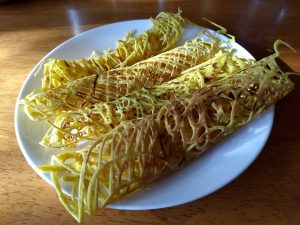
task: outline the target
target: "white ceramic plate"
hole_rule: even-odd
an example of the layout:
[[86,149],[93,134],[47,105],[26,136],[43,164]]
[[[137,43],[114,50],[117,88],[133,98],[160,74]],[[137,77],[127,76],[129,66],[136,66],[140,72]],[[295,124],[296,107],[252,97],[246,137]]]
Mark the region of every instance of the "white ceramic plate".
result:
[[[144,188],[109,206],[110,208],[125,209],[136,209],[134,210],[163,208],[182,204],[203,197],[221,188],[241,174],[254,160],[262,150],[266,142],[272,128],[274,112],[274,106],[262,115],[214,147],[207,153],[181,170],[166,177]],[[139,33],[152,27],[150,20],[135,20],[116,23],[103,26],[83,33],[65,42],[53,50],[43,58],[39,64],[34,68],[25,82],[19,94],[18,101],[23,98],[33,90],[41,87],[42,70],[37,78],[33,76],[42,62],[46,59],[50,58],[73,59],[85,57],[89,56],[93,50],[100,52],[105,49],[114,47],[116,40],[122,39],[128,31],[134,29]],[[28,119],[22,108],[17,101],[15,113],[15,128],[18,142],[22,152],[30,165],[42,178],[52,185],[52,182],[49,174],[40,172],[36,167],[40,165],[49,164],[51,155],[56,154],[59,150],[45,149],[38,144],[48,127],[45,122],[34,122]],[[196,36],[202,28],[195,25],[189,24],[186,28],[183,36],[178,45]],[[237,44],[233,44],[238,56],[253,57],[244,48]],[[225,39],[224,35],[218,38]]]

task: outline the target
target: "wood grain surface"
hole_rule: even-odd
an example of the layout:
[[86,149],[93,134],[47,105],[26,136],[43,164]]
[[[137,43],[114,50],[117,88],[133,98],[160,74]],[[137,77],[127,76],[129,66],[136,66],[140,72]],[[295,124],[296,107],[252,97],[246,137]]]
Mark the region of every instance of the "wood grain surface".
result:
[[[219,0],[205,1],[155,0],[89,1],[61,1],[26,0],[22,1],[10,1],[0,4],[0,164],[0,225],[76,224],[75,220],[69,215],[60,203],[53,188],[38,176],[27,163],[20,150],[15,136],[14,123],[14,112],[17,95],[27,76],[37,62],[48,52],[62,42],[78,33],[101,25],[118,21],[152,17],[162,10],[176,11],[180,6],[184,16],[196,23],[206,25],[201,18],[206,17],[226,27],[228,31],[236,36],[238,42],[251,52],[257,58],[267,55],[272,49],[273,42],[278,38],[284,39],[298,51],[296,54],[287,53],[282,58],[284,68],[300,72],[300,1],[279,0],[275,1],[267,0],[223,1]],[[221,225],[295,225],[300,224],[300,84],[300,77],[295,77],[296,89],[286,98],[276,105],[276,111],[274,125],[271,135],[263,151],[254,163],[238,178],[220,190],[204,198],[182,205],[164,209],[140,211],[128,211],[105,209],[85,218],[83,224],[130,225],[146,224]],[[75,11],[78,18],[76,25],[70,18],[70,10]]]

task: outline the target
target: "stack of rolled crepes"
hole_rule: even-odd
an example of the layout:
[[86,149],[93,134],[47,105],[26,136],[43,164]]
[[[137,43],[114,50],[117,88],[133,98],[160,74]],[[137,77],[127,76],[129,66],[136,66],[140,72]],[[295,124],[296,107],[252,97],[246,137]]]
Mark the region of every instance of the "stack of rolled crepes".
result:
[[[149,39],[147,54],[143,56],[139,55],[134,63],[131,52],[133,47],[126,49],[126,56],[107,64],[104,71],[82,66],[79,60],[70,62],[64,61],[64,65],[81,68],[77,80],[76,69],[66,70],[66,77],[72,77],[70,82],[63,82],[56,87],[49,85],[28,95],[23,101],[26,113],[34,120],[47,120],[51,126],[41,143],[48,147],[62,148],[62,152],[52,157],[51,165],[43,165],[39,167],[43,171],[50,172],[59,197],[66,208],[78,221],[82,220],[84,212],[91,213],[152,182],[184,166],[189,162],[198,157],[215,143],[262,113],[265,109],[274,104],[292,90],[294,86],[287,74],[280,69],[275,60],[279,55],[278,44],[287,44],[281,41],[274,42],[275,53],[258,61],[251,59],[239,58],[227,44],[235,40],[220,41],[214,33],[203,32],[196,38],[176,48],[166,51],[174,45],[182,33],[184,22],[180,14],[161,13],[169,18],[163,33],[165,39]],[[49,82],[49,71],[54,61],[50,61],[45,67],[46,77],[42,83]],[[73,188],[70,196],[63,192],[62,187],[69,183]],[[151,41],[155,40],[154,54],[161,53],[150,58]],[[77,144],[84,141],[90,145],[82,150]],[[62,75],[65,69],[62,67],[59,70]],[[93,60],[83,59],[85,63]],[[116,51],[108,54],[120,54]],[[157,49],[157,41],[161,46]],[[141,58],[149,58],[138,62]],[[58,71],[56,66],[52,72]],[[88,72],[81,69],[86,67]],[[70,71],[75,74],[69,76]]]

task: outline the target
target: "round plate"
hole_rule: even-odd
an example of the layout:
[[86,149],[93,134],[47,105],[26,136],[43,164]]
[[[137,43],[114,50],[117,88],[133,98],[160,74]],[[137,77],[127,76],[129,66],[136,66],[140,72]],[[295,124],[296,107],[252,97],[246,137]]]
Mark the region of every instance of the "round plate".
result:
[[[113,204],[109,206],[110,208],[139,210],[144,209],[155,209],[173,206],[189,202],[207,195],[215,191],[224,186],[241,174],[254,160],[262,150],[267,140],[272,128],[274,113],[274,107],[272,107],[258,118],[237,131],[225,140],[216,145],[200,158],[194,161],[181,170],[169,175],[150,185],[140,190],[133,193]],[[49,58],[71,59],[75,59],[89,56],[93,50],[100,52],[108,48],[114,48],[116,40],[123,38],[128,31],[134,29],[138,33],[148,29],[152,26],[150,20],[135,20],[116,23],[103,26],[83,33],[65,42],[57,47],[44,57],[34,68],[25,82],[19,94],[15,112],[15,128],[18,142],[20,146],[21,150],[29,164],[42,178],[52,185],[51,179],[49,173],[43,173],[37,169],[37,166],[50,163],[51,155],[58,153],[61,150],[53,149],[44,149],[39,143],[49,126],[44,122],[32,122],[25,114],[23,108],[18,101],[23,98],[32,91],[41,87],[41,79],[43,71],[36,77],[33,76],[42,62]],[[182,37],[178,44],[179,45],[183,44],[186,40],[191,39],[198,35],[201,30],[208,29],[191,24],[188,24]],[[244,57],[253,58],[250,53],[236,43],[231,46],[236,49],[236,54]],[[219,35],[219,39],[227,39],[224,35]]]

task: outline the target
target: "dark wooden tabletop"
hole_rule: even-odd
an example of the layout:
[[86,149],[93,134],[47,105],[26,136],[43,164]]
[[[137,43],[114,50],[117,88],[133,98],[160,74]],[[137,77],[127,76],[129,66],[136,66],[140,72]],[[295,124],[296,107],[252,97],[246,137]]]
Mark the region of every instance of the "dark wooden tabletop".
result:
[[[282,56],[282,66],[286,69],[300,72],[300,1],[287,0],[267,1],[254,0],[236,1],[213,0],[209,1],[151,0],[110,0],[101,1],[93,0],[87,1],[15,0],[0,4],[0,140],[0,225],[65,224],[76,224],[75,220],[68,214],[59,201],[53,188],[38,176],[27,163],[20,150],[15,136],[13,115],[18,93],[27,76],[37,62],[47,53],[62,42],[79,33],[101,25],[118,21],[155,17],[159,11],[177,11],[178,7],[182,8],[183,16],[196,23],[204,25],[202,17],[206,17],[227,28],[228,32],[236,36],[238,42],[258,59],[271,53],[274,41],[279,38],[285,40],[297,50],[296,54],[288,53]],[[295,77],[296,88],[289,96],[276,105],[275,120],[269,140],[257,160],[238,178],[218,191],[204,198],[182,205],[164,209],[140,211],[126,211],[111,209],[105,209],[85,218],[83,224],[160,224],[243,225],[295,225],[300,224],[300,84],[300,77]],[[77,19],[76,25],[70,18],[70,11],[75,12]]]

